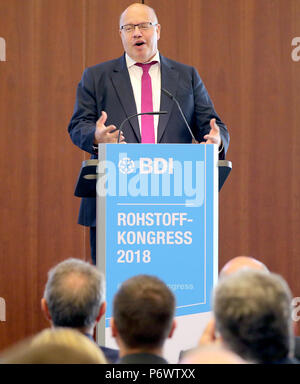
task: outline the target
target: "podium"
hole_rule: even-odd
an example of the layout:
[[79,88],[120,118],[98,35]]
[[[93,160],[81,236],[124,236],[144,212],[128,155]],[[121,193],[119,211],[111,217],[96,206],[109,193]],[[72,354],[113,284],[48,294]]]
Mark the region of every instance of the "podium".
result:
[[231,170],[231,162],[218,160],[217,146],[210,144],[202,145],[180,144],[128,144],[124,145],[106,144],[99,144],[99,159],[84,161],[76,187],[75,195],[81,197],[97,197],[97,267],[105,274],[107,307],[105,319],[101,320],[97,328],[97,340],[99,344],[114,347],[114,342],[111,338],[109,324],[112,313],[113,297],[121,283],[134,275],[143,274],[155,275],[164,281],[176,296],[176,318],[180,328],[175,332],[170,348],[174,354],[174,363],[180,351],[194,346],[201,334],[200,318],[211,311],[211,294],[218,277],[218,193]]

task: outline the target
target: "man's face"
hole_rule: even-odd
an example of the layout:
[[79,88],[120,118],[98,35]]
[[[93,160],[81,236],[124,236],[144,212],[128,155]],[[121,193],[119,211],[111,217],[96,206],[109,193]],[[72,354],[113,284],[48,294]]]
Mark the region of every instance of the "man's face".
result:
[[[137,62],[142,63],[149,61],[153,58],[157,51],[157,43],[160,37],[160,25],[155,25],[146,30],[141,30],[137,27],[131,32],[127,32],[124,30],[120,30],[120,34],[123,45],[125,51],[131,58]],[[151,9],[145,6],[131,6],[121,15],[120,26],[131,24],[138,24],[148,22],[156,23],[156,19]]]

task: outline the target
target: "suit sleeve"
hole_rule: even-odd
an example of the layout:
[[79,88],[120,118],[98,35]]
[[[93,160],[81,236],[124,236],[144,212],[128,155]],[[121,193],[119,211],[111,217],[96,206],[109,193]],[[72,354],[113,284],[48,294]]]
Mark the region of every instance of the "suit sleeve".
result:
[[91,72],[88,67],[84,72],[81,80],[78,85],[74,110],[74,112],[69,125],[68,130],[73,143],[83,150],[93,154],[93,144],[96,127],[96,123],[98,119],[98,115],[94,80]]
[[219,159],[224,159],[228,148],[229,142],[229,134],[225,124],[221,120],[216,112],[212,101],[206,89],[204,84],[199,75],[197,71],[193,67],[193,78],[194,100],[194,116],[193,129],[195,136],[200,142],[203,141],[203,136],[209,133],[210,129],[210,120],[215,117],[216,122],[220,129],[220,133],[223,147],[219,155]]

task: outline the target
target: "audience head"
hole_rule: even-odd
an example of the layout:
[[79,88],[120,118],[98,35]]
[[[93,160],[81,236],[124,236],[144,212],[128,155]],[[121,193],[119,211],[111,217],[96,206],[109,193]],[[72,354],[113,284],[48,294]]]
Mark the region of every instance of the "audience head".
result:
[[97,268],[88,263],[78,259],[68,259],[56,265],[48,274],[48,280],[45,288],[44,297],[42,300],[42,308],[47,317],[55,327],[68,327],[82,329],[93,328],[105,311],[104,290],[104,278]]
[[261,363],[268,363],[277,362],[289,356],[293,350],[293,344],[294,340],[291,313],[291,291],[283,278],[276,274],[250,269],[243,269],[228,276],[220,279],[214,291],[214,300],[213,307],[216,324],[216,330],[219,332],[225,346],[246,360]]
[[166,284],[159,279],[153,276],[143,275],[139,275],[131,278],[124,282],[119,289],[114,298],[113,308],[112,331],[120,347],[124,345],[125,349],[138,349],[149,350],[161,349],[166,339],[172,336],[175,326],[174,318],[175,308],[175,298],[173,294]]
[[227,276],[242,269],[243,268],[249,268],[262,271],[269,272],[268,268],[263,263],[258,260],[251,257],[245,256],[239,256],[230,260],[225,264],[220,272],[220,277]]
[[94,343],[85,336],[73,329],[63,328],[58,328],[54,329],[48,329],[41,332],[32,338],[24,341],[14,346],[5,352],[2,356],[1,362],[5,364],[105,364],[106,360],[102,352],[95,343]]
[[179,362],[182,364],[244,364],[247,362],[231,351],[226,349],[219,345],[211,345],[207,346],[202,346],[190,351],[186,353],[182,360]]

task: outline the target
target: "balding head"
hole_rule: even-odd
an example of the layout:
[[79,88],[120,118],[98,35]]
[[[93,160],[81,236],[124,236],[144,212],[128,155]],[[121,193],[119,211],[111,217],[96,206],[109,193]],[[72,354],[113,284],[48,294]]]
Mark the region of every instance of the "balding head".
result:
[[131,14],[130,15],[142,12],[147,12],[147,14],[151,17],[151,21],[155,22],[156,24],[158,21],[158,19],[156,14],[153,8],[152,8],[147,5],[139,3],[133,3],[125,9],[122,13],[120,17],[120,26],[124,24],[124,19],[127,14]]
[[50,318],[54,326],[58,326],[76,328],[89,327],[93,325],[98,316],[100,308],[104,303],[104,277],[97,268],[81,260],[72,258],[63,261],[49,271],[43,299],[42,300],[42,307],[45,312],[49,311]]
[[245,256],[239,256],[232,259],[226,263],[220,272],[220,277],[222,277],[227,276],[244,268],[248,268],[262,271],[269,272],[268,268],[263,263],[258,260],[251,257]]

